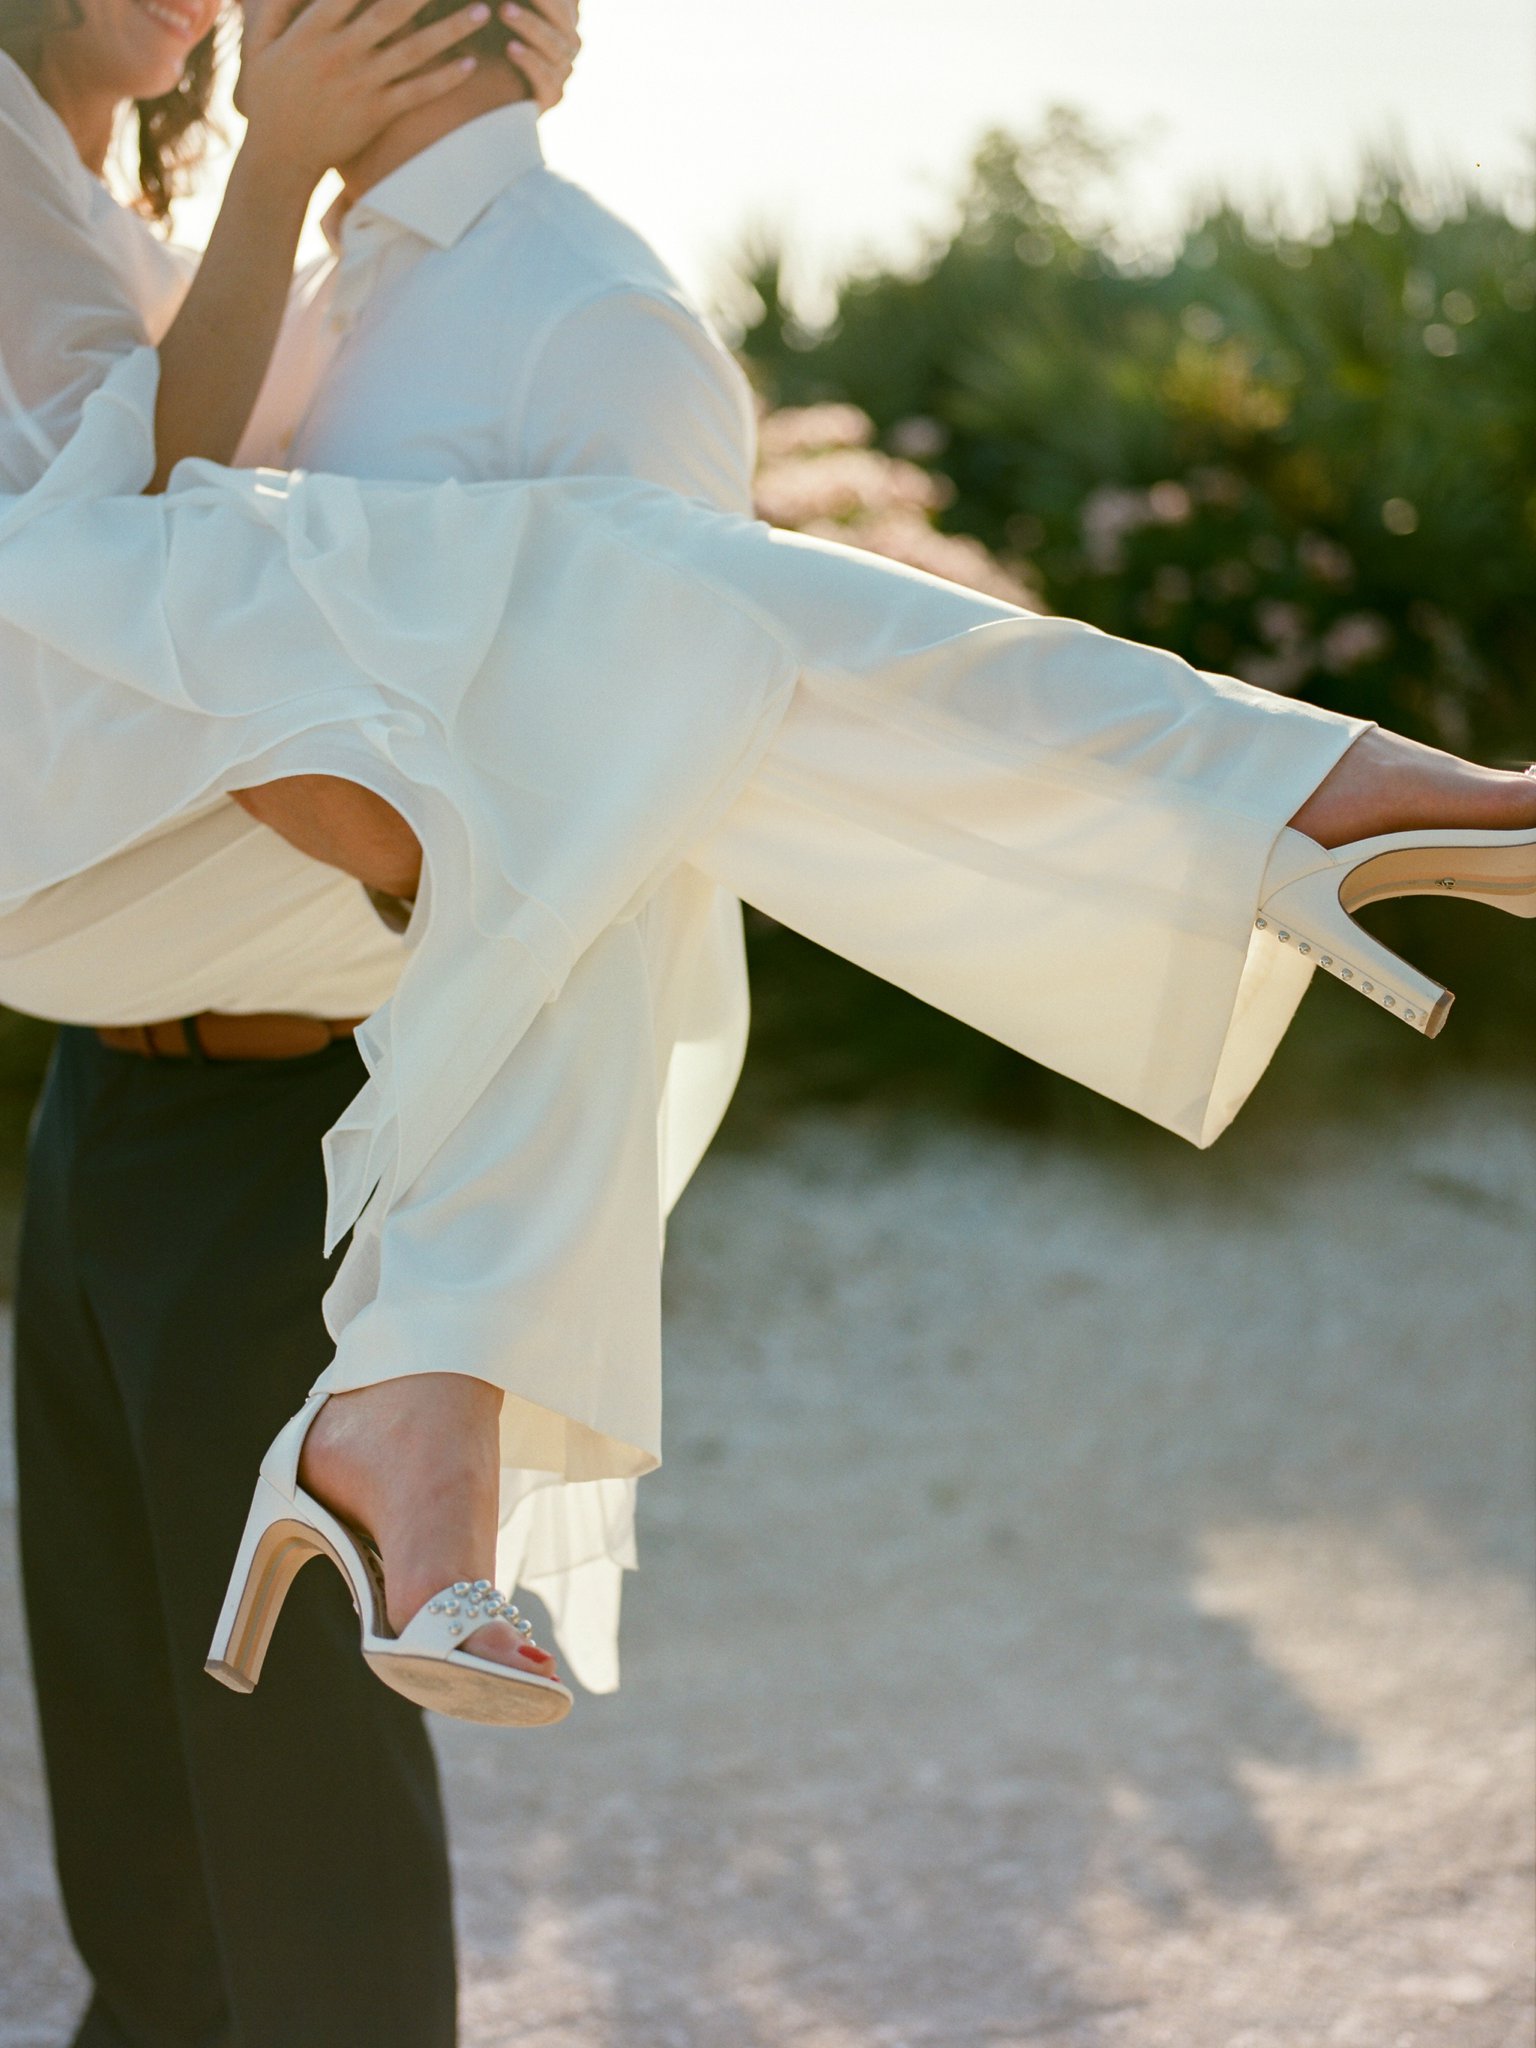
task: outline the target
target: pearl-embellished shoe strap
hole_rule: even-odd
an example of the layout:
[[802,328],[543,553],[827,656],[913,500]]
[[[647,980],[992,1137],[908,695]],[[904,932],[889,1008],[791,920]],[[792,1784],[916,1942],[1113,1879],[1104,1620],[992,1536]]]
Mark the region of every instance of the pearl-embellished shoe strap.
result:
[[443,1658],[460,1648],[480,1628],[500,1619],[509,1622],[527,1644],[533,1635],[533,1624],[521,1615],[519,1608],[485,1579],[474,1582],[460,1581],[446,1588],[420,1609],[397,1638],[400,1648]]

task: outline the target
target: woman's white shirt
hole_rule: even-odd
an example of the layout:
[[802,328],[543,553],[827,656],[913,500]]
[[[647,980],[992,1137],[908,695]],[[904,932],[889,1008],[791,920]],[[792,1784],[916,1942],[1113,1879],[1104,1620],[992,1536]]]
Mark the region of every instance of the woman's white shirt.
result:
[[[52,1018],[101,1025],[137,1024],[211,1009],[233,1013],[292,1012],[336,1018],[371,1015],[393,990],[404,958],[401,940],[383,925],[357,883],[299,854],[224,797],[110,860],[52,887],[0,921],[0,1002]],[[0,175],[5,191],[6,290],[0,297],[0,372],[10,385],[12,404],[0,404],[0,490],[26,490],[75,431],[84,402],[126,353],[160,339],[176,315],[196,266],[196,256],[169,245],[84,167],[65,127],[10,58],[0,57]]]
[[5,195],[6,288],[0,299],[0,359],[16,405],[0,406],[0,489],[20,492],[36,482],[50,458],[74,433],[84,401],[125,354],[146,342],[157,343],[173,320],[195,271],[196,257],[165,242],[85,168],[66,127],[12,59],[0,53],[0,175]]

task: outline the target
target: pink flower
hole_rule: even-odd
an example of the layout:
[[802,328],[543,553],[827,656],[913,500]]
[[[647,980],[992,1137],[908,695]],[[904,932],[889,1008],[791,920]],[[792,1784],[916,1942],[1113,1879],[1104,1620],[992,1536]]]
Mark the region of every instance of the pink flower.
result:
[[1021,570],[1002,565],[974,537],[941,534],[925,521],[903,515],[890,515],[832,529],[823,535],[859,547],[986,595],[1037,613],[1047,609],[1039,593],[1026,581]]
[[1124,538],[1149,524],[1150,517],[1146,495],[1114,484],[1094,490],[1083,503],[1079,515],[1086,553],[1091,566],[1099,573],[1112,574],[1124,567]]
[[902,509],[931,514],[944,508],[953,498],[953,485],[912,464],[900,462],[870,449],[844,447],[814,456],[800,455],[768,461],[758,474],[757,497],[761,515],[777,525],[800,529],[812,521],[847,520],[859,515]]
[[1361,612],[1342,616],[1329,629],[1322,640],[1320,652],[1323,666],[1332,673],[1342,675],[1381,657],[1392,646],[1393,632],[1387,620],[1375,613]]
[[867,416],[852,406],[827,405],[772,414],[762,423],[763,462],[756,485],[760,515],[778,526],[862,548],[1035,612],[1046,609],[1022,565],[1004,565],[974,538],[942,534],[934,525],[934,516],[954,501],[954,486],[947,478],[872,448],[873,428]]
[[1318,581],[1335,588],[1346,588],[1354,579],[1355,565],[1346,551],[1333,540],[1317,533],[1304,533],[1297,543],[1297,559],[1304,572]]
[[1277,649],[1285,650],[1297,647],[1306,636],[1310,622],[1306,613],[1296,604],[1280,600],[1266,600],[1256,607],[1255,618],[1263,638]]
[[1311,652],[1303,647],[1281,652],[1262,654],[1249,650],[1240,655],[1234,665],[1235,674],[1251,684],[1280,694],[1293,694],[1307,680],[1312,668]]
[[941,422],[925,416],[916,416],[899,422],[891,431],[887,439],[892,453],[899,457],[917,462],[927,462],[937,459],[948,448],[951,438],[948,430]]
[[829,403],[810,407],[785,409],[769,414],[760,425],[760,448],[764,461],[790,456],[817,454],[828,450],[867,448],[874,439],[873,421],[859,408],[849,404]]
[[1200,503],[1231,511],[1241,506],[1247,494],[1247,487],[1239,472],[1217,466],[1202,466],[1191,474],[1190,482],[1194,496]]
[[1158,524],[1168,526],[1180,525],[1187,522],[1193,509],[1191,495],[1184,485],[1175,481],[1165,480],[1154,484],[1147,493],[1146,503],[1151,519]]

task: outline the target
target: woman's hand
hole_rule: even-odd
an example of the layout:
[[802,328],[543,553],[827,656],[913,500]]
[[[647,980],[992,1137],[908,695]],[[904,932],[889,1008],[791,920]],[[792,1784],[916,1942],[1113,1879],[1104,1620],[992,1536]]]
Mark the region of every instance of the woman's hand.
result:
[[[159,348],[161,371],[156,414],[157,465],[149,489],[162,490],[177,461],[191,457],[232,461],[270,359],[291,280],[295,251],[313,190],[327,169],[356,157],[400,116],[449,92],[477,68],[474,55],[450,55],[464,39],[488,31],[497,0],[475,0],[426,28],[412,27],[421,0],[375,0],[353,18],[354,0],[245,0],[245,45],[236,103],[250,123],[195,282]],[[575,0],[528,0],[507,22],[517,32],[506,52],[542,108],[558,101],[579,50]]]
[[511,62],[523,75],[540,110],[548,111],[561,101],[582,46],[578,23],[581,0],[507,0],[499,9],[500,20],[513,32],[507,51]]
[[177,461],[193,456],[230,462],[249,417],[274,346],[291,281],[296,248],[313,191],[327,170],[355,158],[399,117],[449,92],[475,70],[475,58],[446,54],[492,20],[490,0],[477,0],[423,29],[411,27],[421,0],[375,0],[353,19],[354,0],[247,0],[245,46],[236,101],[250,122],[196,278],[159,348],[161,371],[156,413],[157,467],[149,488],[162,489]]
[[379,0],[355,14],[356,0],[266,0],[246,7],[241,67],[234,103],[250,124],[246,145],[313,185],[330,169],[358,155],[398,117],[458,87],[477,65],[473,55],[450,58],[448,53],[492,18],[487,0],[473,0],[446,18],[421,29],[409,29],[421,0]]

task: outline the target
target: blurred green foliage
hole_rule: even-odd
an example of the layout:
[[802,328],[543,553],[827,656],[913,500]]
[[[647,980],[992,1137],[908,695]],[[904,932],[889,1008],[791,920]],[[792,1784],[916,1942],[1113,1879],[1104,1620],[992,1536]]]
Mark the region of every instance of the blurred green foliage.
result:
[[874,272],[846,282],[825,331],[806,332],[786,302],[776,254],[752,262],[757,311],[742,344],[770,407],[850,401],[871,417],[882,449],[943,472],[955,487],[941,524],[983,541],[1059,612],[1171,647],[1196,663],[1366,715],[1427,740],[1489,758],[1530,757],[1536,734],[1536,235],[1467,193],[1425,197],[1402,172],[1371,171],[1348,213],[1300,239],[1220,205],[1194,220],[1170,259],[1154,268],[1115,253],[1116,155],[1066,111],[1030,141],[995,134],[978,154],[956,231],[913,273]]
[[15,1160],[23,1143],[37,1084],[52,1040],[51,1027],[0,1009],[0,1162]]
[[0,1009],[0,1298],[6,1293],[13,1266],[25,1139],[34,1099],[53,1034],[49,1027]]
[[[1468,193],[1427,194],[1403,171],[1371,169],[1348,212],[1302,238],[1218,204],[1197,217],[1163,263],[1127,258],[1115,240],[1118,154],[1061,110],[1032,139],[993,135],[977,156],[956,229],[909,272],[876,271],[847,280],[825,327],[808,330],[786,297],[782,253],[767,248],[744,261],[753,309],[741,346],[767,407],[769,448],[798,449],[802,473],[787,487],[771,469],[765,510],[793,522],[989,587],[1008,576],[1049,609],[1173,648],[1191,660],[1491,761],[1531,759],[1536,736],[1536,235]],[[752,930],[758,1025],[746,1103],[909,1095],[1096,1134],[1129,1120],[760,921]],[[1536,970],[1530,927],[1495,914],[1416,903],[1385,906],[1366,921],[1461,992],[1448,1037],[1432,1049],[1330,984],[1314,992],[1284,1054],[1311,1105],[1332,1107],[1430,1079],[1426,1060],[1528,1065]],[[888,536],[895,506],[987,547],[992,579]],[[866,510],[845,503],[850,447],[863,451]],[[904,474],[916,465],[930,478],[927,499]],[[815,467],[817,433],[845,445],[824,455]]]

